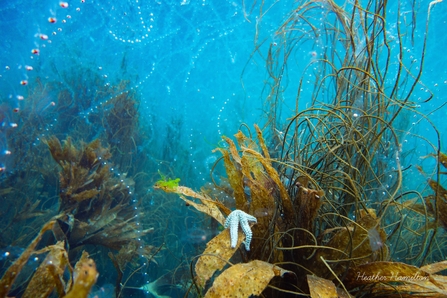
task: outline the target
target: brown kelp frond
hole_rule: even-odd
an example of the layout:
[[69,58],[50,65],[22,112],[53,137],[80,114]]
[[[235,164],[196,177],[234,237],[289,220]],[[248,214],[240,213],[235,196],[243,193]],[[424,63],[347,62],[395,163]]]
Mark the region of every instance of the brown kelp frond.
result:
[[[363,213],[357,222],[353,222],[344,227],[339,229],[324,246],[336,249],[323,249],[318,251],[314,259],[317,263],[321,261],[321,258],[331,262],[331,271],[338,275],[344,272],[349,268],[358,266],[362,264],[378,261],[388,260],[389,255],[386,243],[387,236],[384,230],[380,228],[380,224],[375,214],[374,210],[369,210],[369,214]],[[324,270],[317,275],[329,278],[329,273],[325,271],[324,266],[315,264],[315,269],[318,268]]]
[[82,201],[91,199],[100,193],[100,187],[110,178],[109,166],[104,163],[111,157],[109,150],[100,146],[99,139],[85,145],[79,151],[72,143],[70,138],[67,139],[62,147],[59,141],[56,137],[50,137],[46,142],[53,157],[60,166],[62,171],[60,173],[60,186],[61,190],[60,197],[61,201],[60,210],[68,210],[73,208]]
[[80,259],[76,264],[74,269],[72,286],[65,297],[68,298],[87,298],[90,291],[93,285],[95,284],[99,274],[96,269],[96,265],[92,258],[91,260],[88,253],[84,251]]
[[310,296],[311,297],[318,297],[323,293],[324,297],[350,297],[346,293],[341,290],[336,288],[335,284],[332,281],[325,279],[312,275],[307,275],[307,280],[309,288]]
[[427,212],[434,218],[434,224],[435,222],[434,229],[438,226],[442,227],[447,230],[447,190],[434,180],[429,178],[428,183],[429,187],[435,192],[435,195],[429,195],[424,197],[424,201],[426,208]]
[[[222,225],[224,224],[225,218],[222,212],[226,215],[230,214],[231,211],[220,202],[211,198],[205,194],[197,193],[191,189],[187,187],[181,186],[176,185],[167,187],[157,182],[154,186],[155,189],[160,189],[166,192],[171,193],[175,193],[179,194],[181,199],[185,201],[187,204],[192,206],[199,211],[204,213],[212,217]],[[199,199],[200,203],[195,202],[186,198],[185,196],[194,198]]]
[[68,267],[71,275],[73,270],[69,263],[68,254],[65,249],[63,241],[60,241],[54,245],[48,246],[34,254],[38,254],[48,252],[48,254],[33,275],[22,297],[36,297],[36,295],[42,297],[47,297],[56,289],[59,296],[64,296],[66,285],[64,279],[63,279],[65,268]]
[[208,242],[205,250],[200,257],[199,257],[195,266],[196,282],[199,287],[204,288],[206,283],[214,274],[218,270],[222,270],[228,263],[230,259],[238,249],[245,237],[245,235],[239,229],[238,234],[238,242],[234,248],[231,247],[230,242],[230,231],[227,229],[212,239]]
[[240,131],[235,135],[240,149],[238,150],[235,143],[229,138],[223,138],[228,145],[228,149],[222,148],[217,149],[222,153],[225,167],[227,171],[228,180],[234,191],[234,195],[237,209],[243,210],[250,214],[254,215],[258,220],[254,233],[253,241],[255,249],[249,253],[252,259],[263,259],[269,256],[274,256],[277,260],[281,259],[281,254],[277,255],[271,254],[273,248],[278,245],[278,240],[268,236],[280,230],[286,230],[289,225],[296,224],[296,213],[293,206],[293,202],[273,165],[260,128],[255,125],[257,141],[246,136]]
[[[54,245],[50,245],[38,251],[35,250],[45,232],[55,228],[56,221],[49,221],[41,230],[37,236],[30,244],[17,260],[10,266],[0,281],[1,286],[0,293],[1,297],[6,297],[12,288],[15,278],[20,274],[25,264],[32,254],[47,254],[41,264],[33,273],[22,296],[23,297],[50,297],[55,290],[59,297],[66,297],[87,298],[91,288],[96,281],[98,276],[95,263],[92,259],[88,258],[88,254],[84,252],[73,270],[70,264],[67,251],[65,248],[65,244],[62,240]],[[66,269],[69,274],[67,279]]]
[[52,229],[55,224],[55,221],[51,221],[45,224],[39,233],[33,241],[29,245],[26,249],[21,255],[7,270],[0,281],[0,297],[6,297],[19,273],[30,257],[36,247],[42,238],[43,234],[47,231]]
[[242,297],[248,297],[252,295],[259,296],[268,285],[271,279],[276,276],[282,277],[286,274],[293,274],[293,272],[288,271],[269,263],[257,260],[253,260],[252,262],[237,264],[230,267],[217,277],[214,282],[212,287],[206,293],[205,297],[225,297],[233,295],[236,293]]

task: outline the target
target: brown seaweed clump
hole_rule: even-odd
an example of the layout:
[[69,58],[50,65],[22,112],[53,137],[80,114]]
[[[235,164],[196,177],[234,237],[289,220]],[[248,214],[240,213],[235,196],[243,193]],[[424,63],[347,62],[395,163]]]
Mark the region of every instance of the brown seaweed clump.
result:
[[[11,290],[23,292],[22,297],[50,297],[54,291],[61,297],[87,297],[98,276],[95,263],[84,250],[73,270],[71,263],[86,245],[96,245],[115,250],[116,254],[109,252],[109,256],[118,273],[115,292],[119,298],[121,292],[121,281],[126,265],[143,256],[150,262],[158,250],[152,245],[143,245],[141,237],[153,231],[153,228],[140,230],[137,225],[137,217],[142,215],[138,208],[131,191],[132,180],[121,175],[120,179],[114,177],[108,164],[111,155],[108,149],[101,146],[99,139],[83,145],[78,149],[69,138],[61,144],[57,137],[50,137],[46,141],[52,157],[61,168],[59,175],[60,190],[58,215],[45,225],[37,236],[23,253],[10,267],[0,281],[1,288],[0,297],[5,297]],[[47,254],[40,265],[30,276],[29,280],[13,289],[13,285],[28,259],[33,255]],[[47,242],[56,240],[56,244],[46,246],[39,250],[35,250],[45,232],[51,230],[54,238],[47,238]]]
[[57,138],[52,137],[46,140],[52,156],[61,168],[60,177],[60,213],[57,217],[59,227],[56,234],[58,240],[66,240],[71,250],[87,244],[101,245],[115,250],[119,250],[130,243],[135,239],[153,231],[153,229],[140,230],[136,224],[137,216],[143,214],[135,212],[135,204],[130,190],[128,186],[132,184],[132,180],[124,177],[120,179],[113,177],[107,162],[111,156],[108,150],[100,145],[99,139],[84,145],[81,150],[77,149],[69,137],[62,146]]
[[[431,293],[430,298],[446,294],[443,284],[447,280],[437,272],[447,269],[445,261],[419,267],[391,260],[387,234],[382,227],[382,219],[373,208],[359,209],[359,215],[355,220],[347,218],[340,212],[331,211],[323,205],[331,204],[310,176],[301,176],[294,185],[295,189],[290,196],[273,165],[260,129],[256,125],[257,141],[245,136],[242,132],[237,132],[238,148],[230,138],[224,138],[229,147],[217,149],[222,153],[228,179],[235,198],[236,208],[258,216],[258,223],[252,227],[253,236],[252,249],[247,251],[240,246],[245,236],[240,229],[236,248],[230,247],[230,233],[228,228],[208,242],[206,248],[195,264],[194,283],[198,292],[206,291],[205,297],[220,297],[237,293],[246,296],[262,294],[267,297],[277,297],[287,295],[310,295],[316,297],[323,292],[332,297],[349,297],[374,293],[373,296],[390,297],[407,293]],[[199,193],[171,181],[164,181],[154,186],[167,192],[176,193],[190,206],[212,217],[222,225],[230,211],[226,206],[205,192]],[[331,219],[331,225],[321,225],[318,217]],[[242,258],[236,258],[234,253],[239,250]]]
[[[143,208],[138,193],[145,193],[147,182],[145,154],[139,156],[139,162],[135,163],[137,149],[146,135],[138,120],[138,94],[129,88],[129,81],[122,80],[116,85],[106,84],[103,77],[95,71],[78,65],[77,70],[61,74],[65,83],[38,76],[16,115],[19,126],[7,137],[8,144],[14,151],[8,164],[8,172],[1,181],[4,206],[0,220],[4,232],[0,236],[0,247],[6,251],[19,251],[33,240],[37,229],[53,219],[52,235],[46,234],[37,248],[32,252],[42,264],[37,268],[12,266],[14,274],[18,275],[10,285],[5,294],[28,297],[33,296],[46,297],[67,295],[73,281],[68,281],[66,273],[72,273],[72,268],[83,250],[95,251],[95,261],[115,267],[118,274],[116,285],[116,297],[121,296],[121,280],[137,268],[155,261],[154,256],[161,248],[146,244],[144,236],[154,231],[145,224],[152,219],[141,219]],[[3,272],[16,255],[13,253],[3,261]],[[54,136],[68,136],[64,141]],[[111,164],[122,173],[112,170]],[[82,268],[89,272],[87,263]],[[87,143],[77,140],[94,140]]]
[[[68,253],[64,247],[64,242],[58,242],[57,244],[48,246],[41,250],[35,251],[45,232],[54,228],[56,221],[53,220],[45,224],[39,233],[22,254],[8,269],[0,280],[0,297],[6,297],[17,277],[28,260],[34,254],[48,253],[44,260],[34,273],[26,287],[25,291],[21,297],[50,297],[53,291],[57,292],[59,297],[66,297],[87,298],[91,288],[96,282],[98,274],[94,260],[89,258],[88,253],[84,251],[81,257],[75,266],[74,271],[68,260]],[[67,270],[69,274],[67,279],[65,273]]]

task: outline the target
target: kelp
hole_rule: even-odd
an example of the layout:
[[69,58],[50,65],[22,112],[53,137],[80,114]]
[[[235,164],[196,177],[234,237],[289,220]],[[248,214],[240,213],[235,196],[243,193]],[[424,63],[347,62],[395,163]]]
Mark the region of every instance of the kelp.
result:
[[428,213],[434,218],[437,223],[434,227],[440,226],[447,230],[447,190],[440,185],[439,183],[432,179],[429,179],[428,184],[435,193],[435,195],[429,195],[424,198],[426,208]]
[[[439,1],[429,3],[423,38],[417,60],[410,59],[403,49],[405,43],[413,42],[416,21],[406,22],[406,27],[401,25],[401,6],[397,5],[397,23],[390,22],[386,13],[391,9],[387,1],[347,2],[340,7],[333,1],[299,1],[275,32],[275,39],[256,40],[254,61],[259,53],[264,59],[268,75],[264,88],[266,121],[263,130],[276,169],[290,196],[295,208],[294,213],[286,215],[286,209],[279,209],[284,217],[282,234],[276,249],[283,252],[283,259],[300,277],[309,272],[329,280],[337,286],[353,292],[355,287],[348,280],[355,278],[346,273],[364,265],[368,274],[374,274],[376,262],[390,261],[390,267],[399,270],[399,261],[404,261],[419,269],[430,260],[445,257],[445,236],[438,231],[439,226],[444,227],[445,205],[444,190],[439,183],[445,157],[441,152],[441,134],[427,117],[417,110],[417,102],[429,102],[433,95],[420,79],[423,73],[423,63],[427,44],[430,12]],[[408,156],[415,152],[406,144],[412,138],[418,145],[422,142],[435,152],[428,155],[437,158],[438,164],[426,184],[423,180],[420,187],[429,186],[436,194],[428,197],[404,184],[404,175],[413,176]],[[408,122],[411,115],[419,120],[415,124],[428,124],[434,135],[433,139],[416,135]],[[313,55],[306,66],[301,58],[307,51]],[[355,290],[357,295],[372,293],[371,288]],[[389,30],[391,24],[398,30],[394,36]],[[390,63],[395,56],[399,57],[397,66]],[[415,89],[420,87],[424,91],[424,99]],[[308,293],[299,278],[298,287]],[[289,226],[287,220],[296,223]],[[316,14],[322,16],[317,22]],[[270,237],[276,234],[271,230]]]
[[33,275],[22,297],[30,298],[38,296],[41,297],[47,297],[56,289],[59,296],[64,296],[66,286],[63,277],[65,269],[68,266],[71,277],[73,269],[70,266],[67,252],[64,246],[64,242],[60,241],[54,245],[48,246],[34,254],[39,254],[45,252],[49,252]]
[[89,254],[84,251],[80,259],[76,264],[74,269],[73,278],[73,284],[71,288],[65,297],[68,298],[87,298],[90,291],[93,285],[95,284],[99,274],[96,269],[96,265],[94,261],[89,258]]
[[[281,233],[287,233],[288,225],[297,224],[298,214],[295,213],[295,208],[291,199],[270,160],[257,151],[258,147],[256,141],[247,137],[241,132],[235,135],[242,152],[240,156],[235,145],[229,138],[224,138],[229,146],[227,150],[223,148],[218,149],[224,157],[225,168],[229,171],[229,182],[236,187],[242,186],[250,188],[250,194],[239,198],[240,206],[253,214],[259,215],[258,222],[253,228],[254,236],[253,240],[255,253],[245,251],[246,259],[253,260],[254,264],[269,264],[262,260],[262,257],[267,261],[284,259],[282,251],[274,248],[281,246]],[[228,228],[208,242],[205,250],[195,263],[196,283],[200,288],[205,287],[205,283],[219,270],[223,269],[228,263],[241,244],[245,235],[239,230],[238,243],[235,248],[231,248]],[[223,225],[224,221],[223,215],[229,215],[230,211],[223,204],[203,193],[197,193],[190,189],[182,186],[172,187],[161,187],[158,183],[154,186],[165,191],[179,194],[183,200],[200,211],[211,216]],[[255,278],[252,282],[253,288],[249,289],[247,293],[258,293],[256,289],[263,290],[273,276],[263,274],[266,279],[259,279]],[[255,126],[261,150],[267,151],[262,134],[259,128]],[[225,295],[216,283],[217,279],[213,282],[212,289],[209,293],[216,291],[214,295]],[[228,268],[217,276],[224,278],[239,267],[234,265],[228,274]],[[312,220],[317,216],[317,210],[305,210],[311,212]],[[278,214],[282,213],[289,215],[287,222]],[[200,203],[187,199],[185,195],[199,200]],[[317,196],[322,192],[311,190],[307,190]],[[260,267],[256,265],[250,271],[256,272]],[[244,291],[238,288],[233,288],[234,291]],[[278,208],[277,212],[272,211],[272,208]],[[261,247],[271,253],[258,249]],[[319,208],[318,203],[315,208]]]
[[252,295],[259,296],[269,283],[272,278],[279,275],[281,277],[290,272],[272,264],[257,260],[250,261],[252,262],[236,264],[230,267],[217,277],[212,286],[205,295],[205,297],[229,297],[235,295],[241,297],[248,297]]
[[198,259],[195,265],[196,282],[199,287],[204,288],[207,281],[213,276],[216,271],[221,270],[227,265],[230,259],[238,249],[242,243],[245,238],[245,235],[239,229],[238,234],[238,241],[236,246],[233,249],[230,244],[230,233],[228,229],[226,229],[208,242],[206,248],[202,254]]
[[[205,194],[198,193],[187,187],[183,186],[170,185],[169,187],[166,187],[157,183],[154,186],[155,189],[160,189],[166,192],[171,193],[176,193],[180,195],[180,198],[186,202],[186,204],[191,205],[199,211],[204,213],[214,218],[218,222],[222,225],[224,225],[225,219],[224,215],[229,215],[232,211],[220,202],[211,198]],[[195,202],[186,198],[185,196],[194,198],[199,199],[200,203]]]
[[[412,42],[416,28],[416,13],[411,20],[398,6],[395,28],[386,17],[391,2],[347,2],[343,8],[332,1],[297,1],[273,35],[276,42],[270,44],[256,35],[254,56],[263,57],[268,75],[266,82],[265,122],[261,129],[255,125],[256,137],[239,132],[233,138],[223,137],[224,146],[214,150],[221,153],[228,186],[214,185],[233,195],[236,208],[255,216],[259,223],[252,227],[254,237],[251,250],[247,251],[240,245],[244,236],[239,232],[238,245],[231,249],[228,229],[212,239],[191,272],[200,295],[228,295],[232,294],[272,296],[316,295],[323,290],[339,295],[402,297],[414,295],[444,296],[445,276],[434,274],[446,269],[443,262],[427,265],[427,261],[444,256],[445,239],[439,226],[445,228],[445,190],[442,186],[440,166],[445,167],[445,155],[440,153],[440,137],[437,129],[438,144],[428,144],[437,152],[438,166],[426,186],[432,195],[402,188],[403,176],[410,167],[401,167],[406,156],[404,140],[413,131],[400,122],[413,113],[423,121],[425,116],[415,109],[417,103],[430,100],[432,95],[427,88],[427,98],[417,101],[413,93],[419,86],[425,88],[421,81],[428,29],[423,33],[421,55],[415,59],[404,51],[405,42]],[[136,221],[138,203],[133,203],[126,185],[134,183],[124,175],[118,180],[109,168],[110,152],[119,157],[121,168],[127,170],[136,152],[135,133],[135,106],[132,92],[123,92],[106,103],[107,109],[103,114],[88,115],[88,120],[60,119],[86,128],[91,120],[102,117],[108,143],[113,148],[103,148],[98,140],[77,147],[69,137],[62,145],[55,137],[46,138],[51,154],[61,169],[60,178],[59,212],[53,230],[56,240],[64,241],[69,250],[69,258],[87,244],[100,245],[120,251],[116,255],[110,254],[119,274],[139,249],[134,239],[152,230],[137,230]],[[223,225],[232,204],[224,205],[216,193],[198,192],[179,184],[180,180],[163,176],[155,187],[170,193],[177,193],[184,202]],[[77,270],[70,295],[74,295],[76,285],[85,284],[90,288],[97,276],[93,263],[84,257]],[[78,95],[90,88],[82,88],[80,79],[73,95],[67,89],[58,96],[60,107],[72,109],[83,96],[89,102],[94,97]],[[315,50],[315,58],[301,69],[301,63],[292,59],[302,56],[301,48],[306,48],[306,42]],[[59,271],[64,262],[61,258],[59,269],[42,267],[36,280],[45,274]],[[62,258],[63,250],[48,248],[52,257]],[[38,218],[38,205],[30,203],[28,210]],[[273,278],[292,271],[295,279]],[[433,1],[428,5],[427,26],[430,12],[439,1]],[[10,287],[14,277],[5,275],[5,284]],[[306,85],[315,88],[308,95],[302,91]],[[62,283],[55,282],[47,286],[60,290]],[[17,221],[26,220],[28,215],[17,213]],[[266,3],[260,1],[260,11],[267,13]],[[311,100],[305,110],[302,106],[302,98]],[[89,290],[81,289],[79,293],[84,298]],[[255,26],[263,26],[262,18],[258,18]],[[25,261],[18,259],[15,271]],[[126,145],[118,142],[126,134]],[[281,104],[291,97],[295,102]],[[28,144],[24,142],[17,149],[22,150]],[[80,118],[76,109],[69,112]],[[294,82],[298,89],[289,91]],[[294,106],[291,115],[284,115]],[[412,276],[425,278],[420,281]]]
[[[258,243],[259,239],[265,239],[270,232],[278,229],[277,225],[284,225],[283,221],[278,215],[282,212],[289,215],[293,212],[292,204],[288,194],[279,178],[277,173],[272,166],[270,161],[257,152],[258,146],[255,141],[246,137],[242,132],[238,132],[235,136],[243,153],[240,156],[235,144],[231,139],[224,137],[224,139],[228,145],[228,151],[222,148],[217,149],[222,154],[230,185],[240,190],[235,192],[236,208],[244,211],[250,214],[260,214],[253,236],[253,247],[273,248],[274,244],[275,238],[270,238],[270,243]],[[262,255],[269,254],[269,251],[261,251],[255,249],[249,253],[255,259],[262,259]],[[263,142],[262,133],[256,125],[257,133],[262,152],[268,152]],[[245,195],[245,187],[249,188],[250,192],[250,196]],[[275,216],[273,220],[271,216]],[[241,193],[239,197],[236,196]]]
[[[387,236],[384,230],[380,227],[380,223],[375,214],[374,210],[368,210],[369,214],[364,212],[358,220],[349,224],[345,227],[340,227],[325,245],[331,249],[319,249],[316,254],[313,272],[318,272],[319,276],[323,276],[327,278],[329,273],[323,273],[326,268],[320,263],[322,258],[327,261],[335,262],[331,267],[331,274],[335,274],[340,275],[345,272],[347,268],[360,266],[360,265],[381,260],[388,260],[389,256],[388,252],[388,248],[386,244]],[[322,268],[323,272],[317,270]]]
[[[204,287],[206,282],[210,279],[217,270],[221,270],[229,261],[243,241],[245,236],[239,229],[238,234],[238,241],[236,246],[233,249],[230,244],[230,231],[227,229],[209,241],[204,252],[198,259],[195,266],[195,271],[197,278],[195,281],[198,286],[202,288]],[[230,215],[230,210],[221,203],[212,199],[205,194],[197,193],[191,189],[183,186],[172,186],[166,187],[158,182],[153,187],[167,192],[171,192],[179,194],[180,198],[185,201],[188,205],[192,206],[199,211],[212,217],[222,225],[224,225],[225,219],[224,215]],[[200,203],[187,199],[186,196],[199,199]]]
[[312,275],[307,275],[307,280],[309,288],[310,293],[310,297],[315,298],[333,298],[350,297],[346,293],[342,291],[337,289],[335,285],[332,281],[325,279]]
[[[439,226],[447,230],[447,190],[437,181],[431,178],[427,178],[428,186],[435,194],[430,194],[423,197],[411,199],[406,201],[399,205],[400,208],[405,208],[414,212],[426,218],[424,226],[420,227],[417,231],[419,233],[426,230],[436,230]],[[438,155],[432,154],[423,157],[421,158],[433,157],[437,158],[438,164],[437,163],[438,172],[436,176],[440,179],[442,174],[443,175],[447,174],[447,172],[443,172],[439,170],[440,166],[445,167],[446,156],[443,152],[438,152]],[[427,176],[422,167],[417,165],[417,169],[422,175]]]
[[[80,259],[73,270],[69,262],[68,253],[65,248],[65,244],[62,240],[54,245],[50,245],[38,251],[34,250],[41,240],[44,233],[54,228],[56,221],[53,220],[44,225],[44,226],[35,238],[21,255],[8,269],[0,281],[0,297],[6,297],[12,286],[16,277],[20,274],[21,270],[32,254],[39,254],[48,253],[41,264],[33,274],[22,296],[23,297],[49,297],[56,290],[59,297],[66,297],[87,298],[91,288],[96,281],[98,276],[95,263],[92,259],[88,258],[88,254],[84,251]],[[67,267],[69,274],[67,281],[65,273]]]
[[52,156],[61,168],[60,177],[60,214],[56,217],[61,228],[70,231],[57,234],[60,240],[66,240],[71,249],[88,244],[95,244],[118,250],[130,243],[135,239],[153,231],[153,229],[139,230],[136,225],[135,207],[132,203],[132,197],[127,186],[132,184],[132,180],[122,176],[118,179],[112,176],[107,160],[111,157],[109,150],[101,146],[100,141],[96,140],[82,146],[82,149],[76,149],[69,137],[62,146],[58,138],[52,137],[46,141]]
[[36,247],[42,238],[43,234],[47,231],[51,230],[55,224],[55,221],[51,221],[45,224],[36,237],[29,245],[26,249],[21,255],[7,270],[0,281],[0,297],[6,297],[6,296],[10,290],[13,283],[16,278],[23,267],[30,257]]
[[72,144],[71,138],[67,139],[62,146],[58,139],[53,136],[47,140],[48,147],[53,158],[60,166],[62,170],[60,174],[60,186],[62,190],[60,197],[61,201],[60,208],[64,211],[69,211],[83,201],[88,200],[100,193],[99,189],[101,185],[110,178],[109,167],[100,161],[107,161],[111,156],[107,148],[101,148],[99,140],[96,140],[87,145],[81,152]]
[[300,177],[299,176],[295,185],[298,187],[297,198],[294,204],[294,211],[296,215],[296,219],[294,224],[302,230],[297,230],[297,234],[295,238],[298,244],[304,245],[309,244],[314,242],[309,231],[312,231],[315,223],[315,219],[318,215],[317,213],[321,206],[323,202],[324,190],[319,190],[311,189],[307,187],[310,183],[309,177],[303,176]]
[[[258,217],[258,223],[251,228],[255,236],[253,250],[247,251],[240,246],[245,235],[239,230],[238,243],[233,250],[230,246],[229,229],[225,230],[208,242],[206,248],[198,258],[194,268],[194,281],[198,288],[207,290],[206,295],[211,297],[233,293],[273,295],[275,291],[316,296],[319,291],[326,291],[329,297],[350,297],[350,294],[362,295],[368,293],[378,296],[394,295],[396,289],[394,283],[399,282],[398,288],[404,293],[414,290],[421,294],[423,289],[442,293],[443,288],[436,280],[442,280],[442,276],[431,277],[431,273],[412,265],[390,261],[389,237],[382,226],[384,215],[378,216],[375,208],[359,208],[357,215],[353,219],[345,216],[337,210],[328,211],[335,202],[328,200],[325,191],[319,188],[312,176],[300,174],[286,192],[282,192],[280,188],[287,189],[274,166],[281,163],[261,153],[265,140],[259,128],[255,125],[257,140],[246,137],[240,130],[235,136],[239,147],[228,138],[223,137],[229,147],[216,150],[222,154],[230,185],[237,187],[244,186],[244,195],[235,203]],[[205,193],[198,193],[184,186],[162,187],[158,183],[154,187],[172,193],[177,193],[188,205],[224,224],[224,215],[228,216],[229,210],[221,202]],[[253,262],[260,262],[292,272],[298,277],[293,284],[288,280],[271,280],[264,272],[263,279],[245,277],[244,268]],[[363,276],[381,276],[386,274],[395,275],[394,279],[386,281],[387,285],[368,281],[357,281],[359,277],[353,272],[362,272]],[[410,278],[416,274],[431,278],[432,284],[415,284]],[[249,262],[230,265],[237,250],[244,250],[241,254],[242,261]],[[250,287],[243,289],[235,277],[250,279]],[[431,271],[443,270],[443,263],[434,264]],[[331,220],[323,225],[321,220],[322,216]],[[248,272],[256,276],[257,269],[251,268]],[[267,288],[269,282],[275,284]]]
[[138,130],[138,104],[136,92],[133,90],[127,90],[130,82],[123,80],[116,88],[116,94],[105,103],[104,108],[105,112],[102,121],[102,125],[105,129],[105,138],[108,144],[112,144],[111,152],[114,156],[114,163],[118,166],[126,173],[136,166],[135,162],[137,150],[137,143],[141,133]]
[[[24,96],[26,101],[21,102],[20,110],[16,115],[18,126],[6,137],[9,147],[14,149],[8,161],[8,172],[3,175],[1,185],[4,205],[0,222],[3,232],[0,236],[0,247],[7,252],[3,261],[3,273],[9,263],[14,261],[15,254],[8,255],[11,249],[19,251],[31,243],[38,229],[51,220],[55,221],[52,229],[53,235],[47,235],[29,260],[12,286],[11,295],[42,296],[64,296],[70,287],[67,274],[81,251],[95,249],[95,256],[103,267],[108,261],[111,269],[112,263],[107,256],[108,251],[119,259],[120,266],[125,269],[142,266],[138,262],[156,262],[154,255],[162,248],[146,244],[144,236],[155,231],[150,225],[157,220],[144,216],[147,178],[145,158],[151,146],[142,146],[142,138],[147,138],[145,125],[140,126],[138,111],[138,94],[129,88],[129,81],[120,81],[118,85],[108,84],[102,75],[89,68],[76,65],[66,73],[60,72],[64,84],[47,77],[37,77]],[[137,150],[140,154],[139,162],[135,163]],[[49,257],[51,264],[44,264]],[[64,277],[58,274],[64,270]],[[124,271],[124,278],[130,272]]]

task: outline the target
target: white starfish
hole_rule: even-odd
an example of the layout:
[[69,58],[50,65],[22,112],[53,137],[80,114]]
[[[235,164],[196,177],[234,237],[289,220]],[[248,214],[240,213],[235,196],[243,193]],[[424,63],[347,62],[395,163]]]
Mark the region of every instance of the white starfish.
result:
[[243,231],[246,236],[246,238],[244,242],[246,250],[249,251],[250,249],[250,244],[252,237],[252,233],[249,222],[253,223],[257,223],[257,219],[255,217],[248,214],[240,210],[234,210],[226,219],[224,227],[226,228],[230,227],[230,231],[231,245],[232,248],[236,247],[238,240],[238,226],[240,225]]

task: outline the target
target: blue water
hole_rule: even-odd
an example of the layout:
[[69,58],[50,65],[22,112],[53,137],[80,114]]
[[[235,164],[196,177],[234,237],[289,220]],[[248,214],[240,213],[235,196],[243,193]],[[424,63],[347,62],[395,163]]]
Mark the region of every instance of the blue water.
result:
[[[144,171],[148,187],[160,178],[158,169],[172,178],[179,177],[182,183],[196,189],[211,181],[209,173],[217,157],[212,151],[220,144],[222,135],[232,136],[242,124],[265,124],[267,109],[263,102],[270,93],[265,59],[269,48],[282,40],[277,34],[278,27],[294,12],[295,0],[265,1],[261,14],[259,1],[195,0],[133,0],[125,1],[103,0],[67,1],[68,7],[55,0],[38,1],[22,0],[1,2],[0,13],[0,166],[2,180],[15,175],[34,162],[38,169],[43,139],[54,134],[63,139],[71,134],[75,120],[79,128],[87,127],[83,141],[90,141],[107,133],[108,126],[97,125],[105,110],[110,109],[111,95],[102,95],[103,88],[127,82],[117,93],[129,91],[137,95],[139,129],[144,136],[132,152],[132,162],[149,165]],[[447,3],[443,2],[432,6],[422,76],[411,98],[418,106],[417,113],[409,113],[401,120],[402,140],[401,148],[389,147],[380,153],[382,161],[392,167],[405,167],[418,162],[427,170],[435,166],[434,158],[420,159],[431,153],[437,145],[438,137],[432,123],[441,134],[440,145],[445,147],[447,76]],[[184,204],[171,196],[166,207],[152,188],[147,187],[144,196],[146,206],[157,206],[157,229],[164,232],[153,238],[154,243],[168,242],[171,255],[165,254],[155,264],[151,263],[137,274],[131,286],[140,286],[165,273],[164,268],[171,270],[202,250],[210,236],[216,233],[217,227],[202,229],[203,219],[185,224],[181,219],[184,214]],[[397,17],[402,22],[417,22],[416,31],[402,29],[402,44],[390,41],[391,61],[389,78],[391,82],[398,66],[397,54],[401,46],[404,53],[403,63],[416,72],[420,64],[430,1],[397,1],[388,5],[387,32],[390,40],[396,40],[398,32],[395,24]],[[322,70],[305,67],[320,57],[331,42],[313,34],[294,54],[293,65],[289,66],[278,119],[284,121],[294,115],[296,90],[301,91],[300,110],[310,105],[316,75]],[[405,188],[427,188],[418,186],[427,178],[412,167],[404,178]],[[82,94],[80,101],[62,105],[58,97],[63,88],[73,95]],[[23,120],[22,111],[29,111],[35,124],[30,132],[20,130]],[[41,192],[54,199],[57,195],[55,176]],[[385,199],[387,187],[396,178],[388,177],[381,188],[370,193]],[[312,22],[317,27],[334,16],[316,12]],[[396,164],[395,151],[407,152],[405,164]],[[57,211],[49,199],[40,204],[39,209]],[[40,98],[31,106],[26,102],[37,88]],[[99,284],[114,284],[114,277],[100,276]],[[60,119],[61,109],[69,110],[73,119]],[[115,168],[115,175],[127,172],[130,168]],[[10,245],[10,237],[0,237],[2,245]],[[304,22],[297,25],[297,30],[310,30]],[[32,187],[22,192],[23,197],[32,196]],[[416,135],[424,135],[426,142],[420,142]],[[187,210],[188,219],[197,214]],[[326,99],[334,95],[329,91],[324,95]],[[145,294],[135,290],[134,297]],[[120,139],[111,139],[117,145]],[[344,49],[334,48],[334,53]],[[13,183],[21,183],[18,177]],[[150,209],[144,215],[150,217]],[[9,207],[8,212],[16,209]]]
[[[240,2],[222,1],[181,3],[177,1],[148,2],[126,1],[122,3],[85,1],[85,3],[73,2],[66,8],[60,7],[58,1],[38,3],[23,1],[3,5],[0,14],[4,42],[0,45],[5,58],[2,62],[1,95],[9,110],[2,112],[4,116],[4,135],[10,130],[8,123],[19,120],[11,110],[25,104],[19,98],[26,95],[39,76],[44,81],[58,82],[66,86],[70,85],[68,73],[80,77],[83,73],[74,73],[81,68],[87,68],[102,76],[105,84],[113,85],[122,80],[130,80],[128,89],[136,89],[141,98],[139,105],[140,119],[149,131],[161,132],[180,122],[182,126],[176,141],[194,156],[202,156],[196,160],[199,178],[207,177],[208,165],[202,163],[203,158],[208,158],[223,134],[232,135],[243,122],[250,123],[259,122],[262,116],[261,82],[265,75],[262,62],[248,60],[254,48],[256,15],[244,18]],[[58,109],[57,97],[48,94],[35,109],[37,114],[46,114]],[[259,39],[272,38],[275,24],[268,24],[260,34]],[[77,113],[83,117],[95,112],[96,107],[85,104]],[[287,10],[287,3],[274,6],[275,16],[281,17]],[[242,71],[248,62],[251,66],[256,62],[262,64],[249,67],[244,75],[250,78],[242,83]],[[39,50],[39,55],[30,54],[32,49]],[[29,81],[27,86],[19,85],[22,80]],[[49,17],[56,18],[55,24],[48,21]],[[42,34],[48,36],[46,41],[38,37]],[[34,67],[32,71],[25,71],[26,66]],[[171,159],[175,159],[176,154],[172,153]],[[46,123],[47,128],[53,123]]]

